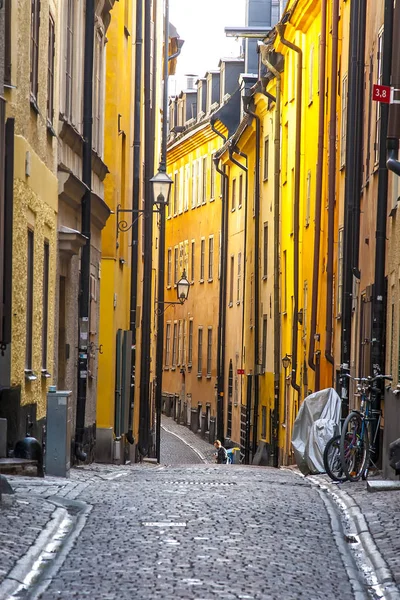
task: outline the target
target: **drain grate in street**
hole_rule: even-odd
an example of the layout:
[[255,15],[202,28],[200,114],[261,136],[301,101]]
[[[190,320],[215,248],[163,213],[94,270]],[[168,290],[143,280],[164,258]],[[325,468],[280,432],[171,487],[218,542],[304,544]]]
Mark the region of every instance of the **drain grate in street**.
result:
[[198,486],[233,486],[237,485],[236,482],[208,481],[201,481],[191,480],[187,481],[187,480],[182,481],[176,480],[177,481],[171,480],[161,482],[165,485],[175,485]]

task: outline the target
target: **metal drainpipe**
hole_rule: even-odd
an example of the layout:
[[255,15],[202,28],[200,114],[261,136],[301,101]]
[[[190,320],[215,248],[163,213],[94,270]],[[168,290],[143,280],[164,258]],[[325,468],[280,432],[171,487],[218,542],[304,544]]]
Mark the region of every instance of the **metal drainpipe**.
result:
[[153,176],[154,162],[152,131],[151,82],[151,3],[146,1],[145,6],[144,20],[145,34],[144,39],[145,43],[144,52],[144,93],[145,99],[144,106],[145,142],[144,193],[146,213],[144,219],[144,256],[143,279],[142,312],[141,341],[140,384],[139,431],[139,441],[138,450],[142,457],[146,456],[149,450],[150,420],[149,392],[150,388],[150,340],[151,318],[151,286],[152,264],[152,234],[153,230],[152,213],[152,200],[149,180]]
[[133,144],[133,179],[132,198],[133,218],[131,252],[131,275],[130,298],[130,329],[132,333],[131,368],[130,407],[128,432],[126,437],[129,443],[134,444],[133,427],[135,391],[136,387],[135,383],[136,359],[136,345],[137,341],[136,330],[137,294],[138,284],[137,278],[138,270],[138,244],[139,222],[138,216],[140,191],[140,177],[141,169],[140,162],[141,134],[141,99],[142,87],[141,83],[142,77],[143,33],[143,7],[142,0],[138,0],[136,7],[135,61],[134,121]]
[[260,151],[261,131],[260,118],[254,111],[250,110],[249,105],[250,97],[243,97],[243,108],[245,113],[253,117],[256,121],[256,145],[255,149],[256,153],[255,164],[255,190],[254,213],[255,220],[254,229],[254,294],[254,375],[254,393],[253,440],[252,446],[253,458],[257,447],[258,425],[259,389],[259,324],[260,318],[259,314],[260,308],[260,267],[259,262],[260,214]]
[[272,439],[273,459],[273,466],[278,468],[279,464],[279,410],[280,386],[281,350],[280,312],[279,301],[280,288],[279,284],[280,268],[280,173],[281,165],[280,161],[281,147],[281,75],[277,69],[270,63],[267,57],[269,53],[261,51],[262,63],[269,69],[276,79],[276,96],[274,130],[274,402],[273,425]]
[[[334,365],[334,357],[332,353],[333,313],[333,273],[334,251],[334,222],[336,179],[336,134],[337,130],[336,119],[337,76],[338,66],[338,41],[339,7],[339,0],[333,0],[332,13],[332,54],[330,78],[331,83],[330,92],[330,111],[329,134],[329,152],[328,175],[328,243],[327,266],[326,321],[325,358],[330,364]],[[332,383],[333,385],[334,373],[332,368]]]
[[[243,368],[243,359],[244,337],[245,308],[246,275],[246,266],[247,244],[247,225],[248,203],[248,156],[243,152],[236,148],[230,147],[229,152],[230,160],[245,172],[245,204],[244,209],[245,213],[244,218],[244,237],[243,260],[243,278],[242,301],[242,316],[241,339],[242,340],[241,347],[241,368]],[[233,158],[233,153],[238,154],[244,158],[246,162],[246,166],[242,165],[240,162]]]
[[225,342],[226,320],[227,261],[226,259],[227,249],[227,221],[229,182],[228,176],[219,166],[220,158],[213,158],[216,170],[221,175],[222,189],[221,216],[221,266],[220,281],[219,304],[218,336],[217,357],[217,438],[222,441],[224,437],[224,398],[225,376]]
[[[388,171],[386,163],[386,142],[388,129],[389,105],[381,103],[381,126],[379,151],[378,191],[377,198],[376,228],[375,277],[373,294],[374,298],[372,313],[372,337],[371,360],[371,370],[372,374],[385,372],[385,324],[386,292],[385,277],[387,210],[388,184]],[[390,85],[393,35],[393,0],[385,0],[384,21],[384,31],[382,65],[382,85]],[[372,430],[375,430],[381,410],[381,399],[384,394],[384,386],[382,381],[376,387],[380,391],[372,394]],[[378,435],[375,445],[372,443],[373,460],[376,462],[379,456],[380,440]]]
[[[396,104],[391,104],[389,110],[388,136],[387,141],[387,168],[400,177],[400,162],[398,159],[400,131],[400,105]],[[396,36],[392,53],[392,74],[391,83],[394,88],[400,88],[400,44],[398,40],[398,36]],[[393,26],[392,30],[398,32],[400,29],[400,2],[396,2],[393,18]]]
[[81,274],[80,279],[78,353],[78,374],[75,443],[75,457],[82,462],[86,460],[87,455],[83,450],[83,442],[85,423],[85,414],[87,395],[87,386],[89,323],[89,296],[90,274],[91,226],[91,210],[92,168],[91,164],[92,154],[93,86],[94,27],[95,23],[95,15],[94,0],[86,0],[85,37],[84,64],[83,130],[82,180],[86,187],[85,193],[82,200],[81,215],[81,227],[82,233],[86,238],[86,242],[81,251]]
[[348,78],[348,108],[347,115],[346,148],[345,190],[344,207],[343,274],[342,309],[341,356],[341,381],[342,417],[346,416],[349,399],[349,380],[345,376],[350,370],[351,349],[353,285],[353,272],[356,267],[355,260],[355,249],[354,237],[358,238],[355,209],[355,197],[360,194],[360,189],[357,185],[356,179],[356,173],[358,166],[356,154],[357,134],[357,128],[360,122],[358,94],[360,61],[359,50],[360,6],[365,0],[352,0],[350,8],[350,34]]
[[302,50],[297,46],[284,38],[284,27],[281,23],[276,26],[282,44],[294,51],[298,54],[297,68],[296,111],[296,125],[295,158],[295,187],[294,210],[294,229],[293,233],[294,247],[294,259],[293,263],[294,271],[294,305],[293,318],[292,341],[292,362],[291,385],[300,395],[300,386],[296,383],[297,363],[298,323],[298,296],[299,274],[299,211],[300,189],[301,141],[301,128],[302,122],[301,118],[302,92],[302,69],[303,57]]
[[[315,214],[314,255],[313,268],[312,299],[311,321],[309,345],[308,363],[311,369],[315,371],[316,367],[314,360],[317,317],[319,283],[320,257],[321,222],[322,204],[322,187],[324,154],[325,110],[325,87],[326,65],[326,32],[327,10],[327,0],[322,0],[321,11],[320,58],[319,83],[319,107],[318,130],[318,151],[316,179]],[[314,386],[317,388],[313,391],[318,391],[319,386]]]

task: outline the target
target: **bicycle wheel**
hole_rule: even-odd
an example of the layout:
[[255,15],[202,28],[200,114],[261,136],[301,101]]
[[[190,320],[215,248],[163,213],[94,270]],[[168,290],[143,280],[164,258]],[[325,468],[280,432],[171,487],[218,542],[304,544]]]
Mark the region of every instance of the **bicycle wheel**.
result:
[[337,435],[330,439],[327,444],[324,451],[323,460],[325,470],[328,475],[333,481],[342,482],[348,478],[344,475],[341,463],[340,454],[340,443],[341,435]]
[[349,481],[358,481],[363,474],[368,464],[369,458],[369,444],[367,427],[363,426],[363,421],[361,415],[356,412],[351,412],[346,419],[342,431],[340,443],[340,453],[341,465],[344,473]]

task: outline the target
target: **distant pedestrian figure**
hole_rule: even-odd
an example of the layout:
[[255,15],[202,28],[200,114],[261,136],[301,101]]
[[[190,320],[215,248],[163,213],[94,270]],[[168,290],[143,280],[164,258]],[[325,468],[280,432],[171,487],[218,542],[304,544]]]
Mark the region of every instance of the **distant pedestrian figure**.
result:
[[227,464],[228,462],[228,457],[226,449],[224,448],[219,440],[214,441],[214,445],[217,451],[216,456],[216,462],[219,464]]

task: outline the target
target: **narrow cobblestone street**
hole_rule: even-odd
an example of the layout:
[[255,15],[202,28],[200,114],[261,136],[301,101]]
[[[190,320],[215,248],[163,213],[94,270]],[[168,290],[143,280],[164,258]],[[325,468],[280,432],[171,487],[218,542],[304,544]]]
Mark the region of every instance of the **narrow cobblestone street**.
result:
[[[326,492],[316,484],[292,471],[255,467],[206,464],[212,461],[214,447],[169,419],[164,419],[162,437],[162,465],[145,464],[130,466],[94,465],[73,469],[70,480],[16,476],[8,478],[17,494],[4,497],[0,510],[1,551],[0,598],[40,598],[44,600],[83,598],[148,600],[157,598],[210,600],[217,599],[297,599],[399,598],[397,590],[391,584],[382,594],[374,594],[373,586],[368,586],[354,560],[348,541],[352,523],[342,529],[339,510]],[[380,495],[374,494],[370,517],[375,528],[376,498]],[[375,530],[382,545],[386,524],[380,519],[380,530]],[[18,560],[37,539],[22,562]],[[391,535],[392,551],[397,553]]]

